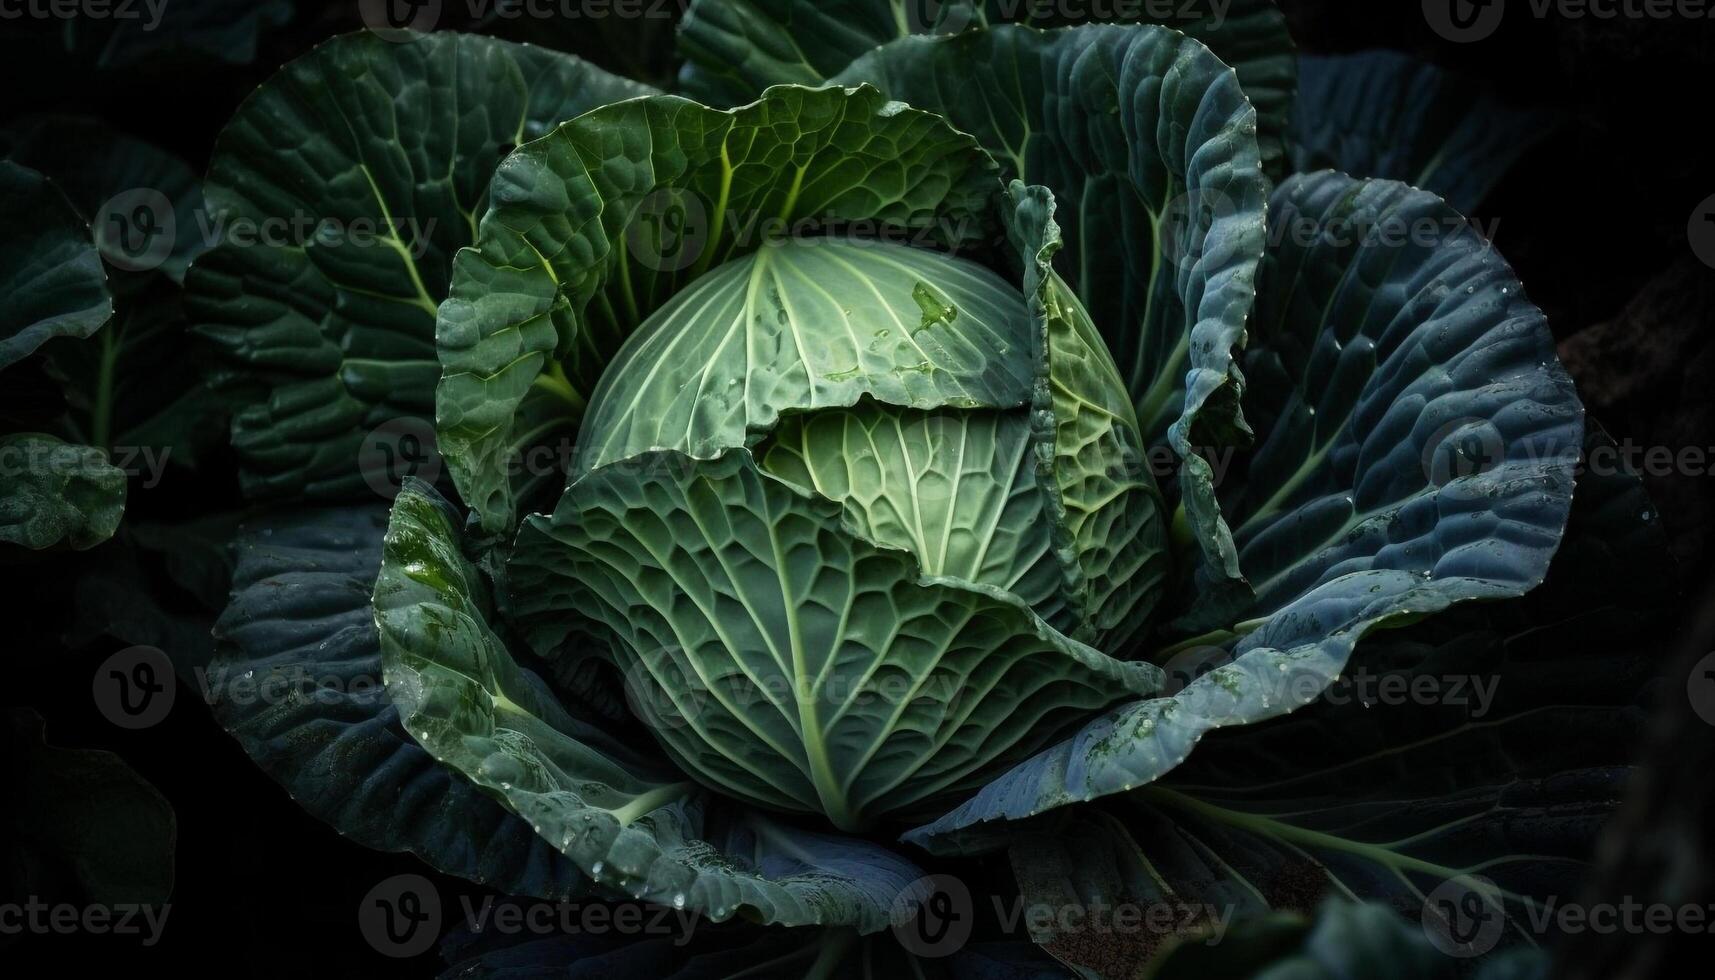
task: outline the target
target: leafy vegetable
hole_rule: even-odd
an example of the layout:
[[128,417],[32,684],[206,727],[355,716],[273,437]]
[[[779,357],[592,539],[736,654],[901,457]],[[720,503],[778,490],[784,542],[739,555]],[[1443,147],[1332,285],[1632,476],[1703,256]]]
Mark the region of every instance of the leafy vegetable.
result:
[[1395,179],[1437,194],[1461,212],[1473,212],[1516,160],[1560,124],[1559,115],[1544,108],[1515,104],[1477,82],[1393,51],[1369,51],[1349,55],[1300,57],[1297,108],[1290,138],[1294,169],[1303,173],[1331,167],[1356,176]]
[[[1518,752],[1565,718],[1557,704],[1509,692],[1492,727],[1444,710],[1339,711],[1327,703],[1357,676],[1581,674],[1580,656],[1533,666],[1508,646],[1546,577],[1567,526],[1585,420],[1544,318],[1489,243],[1440,197],[1387,178],[1424,177],[1469,201],[1494,173],[1453,161],[1488,138],[1479,120],[1444,126],[1458,89],[1386,63],[1299,60],[1272,3],[1192,4],[1160,23],[1076,23],[1036,5],[697,0],[679,31],[681,94],[665,94],[546,49],[456,34],[339,37],[288,65],[250,97],[220,137],[203,187],[217,240],[184,275],[187,316],[220,348],[244,495],[252,499],[209,672],[217,717],[295,798],[346,835],[517,897],[654,903],[726,924],[685,947],[584,937],[452,940],[446,956],[471,976],[636,969],[689,977],[735,971],[972,976],[1337,975],[1397,962],[1441,974],[1377,901],[1405,909],[1438,879],[1492,868],[1508,915],[1560,890],[1624,773],[1620,759]],[[1120,948],[1038,921],[931,965],[899,930],[943,905],[928,870],[1000,868],[1027,902],[1188,904],[1182,923]],[[115,416],[99,365],[146,354],[178,319],[165,303],[122,312],[104,344],[42,354],[67,394],[72,433],[107,446],[115,429],[189,431],[181,406]],[[402,426],[422,435],[423,478],[378,486],[368,442]],[[320,696],[244,697],[245,685],[305,675],[338,681]],[[1586,722],[1599,738],[1636,720],[1617,683]],[[198,596],[223,583],[219,565],[180,555],[176,583]],[[1591,482],[1586,504],[1620,516],[1631,491]],[[1288,164],[1327,157],[1367,172],[1284,175]],[[661,75],[616,26],[614,57]],[[1348,104],[1346,78],[1382,79]],[[247,234],[302,218],[284,240]],[[1396,158],[1375,134],[1413,138]],[[1397,116],[1373,108],[1400,85]],[[1231,925],[1232,947],[1199,946]]]
[[[222,241],[197,262],[187,281],[191,317],[241,368],[252,389],[232,425],[247,494],[260,497],[338,498],[367,492],[359,454],[366,431],[398,419],[427,419],[433,416],[435,310],[446,294],[454,253],[474,240],[495,164],[509,150],[570,115],[649,90],[554,52],[478,37],[436,34],[398,45],[368,33],[335,38],[286,67],[248,99],[217,141],[205,188],[210,221]],[[283,141],[299,149],[287,157],[279,152]]]
[[113,307],[99,255],[85,224],[61,193],[38,172],[8,161],[0,161],[0,217],[12,232],[0,241],[0,285],[8,299],[0,318],[0,370],[20,361],[49,339],[56,336],[89,337],[112,317]]

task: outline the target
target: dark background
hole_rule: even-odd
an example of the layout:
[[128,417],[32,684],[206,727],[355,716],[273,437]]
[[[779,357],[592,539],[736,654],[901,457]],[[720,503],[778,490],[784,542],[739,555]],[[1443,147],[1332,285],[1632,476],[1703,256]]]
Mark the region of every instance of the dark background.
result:
[[[1710,393],[1715,377],[1715,271],[1698,260],[1687,242],[1687,224],[1715,187],[1708,132],[1715,71],[1715,20],[1538,19],[1512,11],[1495,37],[1468,46],[1447,43],[1428,29],[1417,0],[1283,0],[1301,48],[1320,53],[1391,47],[1487,80],[1513,100],[1562,108],[1570,123],[1526,155],[1474,216],[1497,224],[1496,242],[1547,314],[1590,412],[1624,445],[1714,446]],[[50,962],[58,972],[119,957],[145,969],[210,968],[250,977],[427,976],[441,966],[432,953],[405,963],[380,957],[357,932],[356,908],[367,890],[394,873],[422,873],[436,880],[446,903],[483,894],[469,883],[438,877],[410,856],[377,853],[350,843],[297,808],[181,686],[177,707],[163,724],[138,732],[120,731],[101,717],[89,693],[92,671],[118,644],[68,650],[60,639],[71,612],[63,597],[21,581],[22,569],[0,559],[7,623],[14,623],[0,703],[33,706],[47,718],[50,743],[115,750],[171,800],[178,815],[177,876],[172,911],[161,944],[140,956],[137,940],[117,937],[34,937],[0,946],[11,976],[31,975]],[[203,170],[213,138],[241,100],[274,70],[321,39],[361,24],[353,2],[301,5],[295,21],[266,35],[254,64],[132,72],[122,83],[72,66],[51,78],[19,78],[1,64],[0,121],[42,110],[100,116],[115,128],[163,146]],[[1715,731],[1695,719],[1682,696],[1663,705],[1656,737],[1636,751],[1647,769],[1632,804],[1613,828],[1593,889],[1611,895],[1649,895],[1672,872],[1688,900],[1711,901],[1711,764],[1715,762]],[[1683,627],[1662,653],[1677,678],[1715,645],[1715,623],[1690,620],[1711,605],[1708,549],[1714,476],[1681,473],[1647,478],[1681,563]],[[1662,962],[1646,940],[1585,936],[1572,959],[1585,977],[1650,976]],[[229,487],[180,497],[187,511],[220,505]],[[28,573],[36,583],[56,578],[56,568],[37,564]],[[0,794],[15,785],[0,774]]]

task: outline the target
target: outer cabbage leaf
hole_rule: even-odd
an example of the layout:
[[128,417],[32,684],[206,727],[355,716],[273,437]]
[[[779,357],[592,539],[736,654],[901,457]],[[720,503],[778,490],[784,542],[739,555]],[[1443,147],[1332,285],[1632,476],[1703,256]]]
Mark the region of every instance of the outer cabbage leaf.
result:
[[[907,837],[935,848],[958,849],[956,832],[987,821],[1013,819],[1150,783],[1181,763],[1205,732],[1280,716],[1314,699],[1341,672],[1359,639],[1376,627],[1409,623],[1463,601],[1517,596],[1540,584],[1565,528],[1582,429],[1582,409],[1558,360],[1547,325],[1500,257],[1439,199],[1398,184],[1321,174],[1291,179],[1276,192],[1270,212],[1283,246],[1270,257],[1259,294],[1259,344],[1249,360],[1253,402],[1265,439],[1228,498],[1228,515],[1258,596],[1241,624],[1201,641],[1225,647],[1228,660],[1172,696],[1119,708],[992,783],[958,809]],[[1352,232],[1354,228],[1387,229],[1421,222],[1438,229],[1431,242]]]
[[1438,195],[1460,212],[1472,213],[1515,161],[1560,123],[1557,113],[1509,103],[1481,83],[1397,52],[1380,50],[1333,56],[1303,56],[1299,61],[1300,84],[1291,138],[1292,166],[1300,173],[1332,168],[1358,177],[1395,179]]
[[[96,120],[77,117],[28,117],[0,130],[0,154],[49,174],[78,212],[96,222],[89,231],[109,268],[116,315],[86,342],[76,335],[56,339],[41,347],[50,374],[60,383],[68,409],[63,419],[39,424],[63,437],[140,459],[145,466],[170,461],[192,465],[206,450],[226,442],[226,406],[211,365],[213,353],[206,341],[189,336],[179,291],[173,286],[204,243],[199,224],[201,185],[186,164],[153,145],[118,134]],[[157,247],[135,237],[142,228],[155,228],[172,235],[170,247]],[[131,273],[145,256],[158,265],[165,278]],[[43,404],[24,395],[20,409],[39,414]],[[135,196],[142,192],[159,193],[160,199]]]
[[1233,930],[1216,945],[1184,944],[1150,976],[1159,980],[1199,980],[1209,976],[1244,977],[1250,980],[1347,980],[1354,977],[1386,976],[1403,980],[1547,980],[1546,957],[1530,954],[1486,958],[1475,968],[1433,946],[1418,922],[1410,922],[1385,904],[1329,900],[1312,916],[1279,916]]
[[105,453],[91,447],[64,443],[51,436],[34,432],[0,436],[0,465],[6,478],[0,492],[0,542],[41,550],[64,541],[78,551],[93,547],[113,536],[123,515],[127,490],[127,474],[110,464]]
[[431,756],[406,733],[383,685],[380,642],[370,604],[387,518],[385,506],[301,509],[255,519],[238,534],[232,600],[216,626],[217,654],[204,675],[214,715],[246,752],[310,813],[359,843],[378,850],[411,852],[438,869],[513,894],[559,899],[588,893],[591,881],[519,818]]
[[1233,583],[1241,577],[1232,542],[1214,498],[1214,471],[1197,450],[1218,450],[1249,439],[1239,407],[1244,382],[1233,356],[1242,346],[1264,242],[1264,204],[1268,193],[1256,139],[1256,116],[1231,70],[1201,45],[1175,32],[1153,27],[1091,26],[1046,32],[1008,26],[947,37],[910,37],[887,44],[858,60],[838,77],[838,81],[873,81],[893,96],[943,114],[994,152],[1011,176],[1048,187],[1063,207],[1055,217],[1065,235],[1058,268],[1097,324],[1132,395],[1145,439],[1169,442],[1181,460],[1181,499],[1201,557],[1215,579]]
[[[171,209],[174,238],[158,268],[173,281],[182,283],[191,259],[207,245],[198,220],[203,196],[198,178],[185,162],[150,143],[116,133],[106,123],[88,117],[46,116],[22,119],[0,130],[0,155],[51,176],[81,214],[100,224],[90,230],[104,253],[120,256],[119,267],[125,268],[126,251],[111,237],[121,232],[118,223],[101,214],[102,207],[122,194],[143,189],[159,193]],[[164,224],[167,214],[156,214],[153,219]]]
[[879,44],[936,26],[921,21],[936,14],[934,4],[891,3],[886,0],[835,0],[819,3],[808,0],[694,0],[680,25],[676,45],[685,65],[680,69],[678,91],[705,104],[724,106],[745,104],[775,84],[822,85],[859,56]]
[[[1231,916],[1222,948],[1234,946],[1233,934],[1263,928],[1280,914],[1305,914],[1325,899],[1380,901],[1419,924],[1441,909],[1425,901],[1442,883],[1474,872],[1494,883],[1495,943],[1534,946],[1545,902],[1577,889],[1597,835],[1622,797],[1630,749],[1642,732],[1657,671],[1647,638],[1660,630],[1672,576],[1660,523],[1636,475],[1606,470],[1613,441],[1592,433],[1566,536],[1541,589],[1508,602],[1470,605],[1366,641],[1363,659],[1316,704],[1266,723],[1216,732],[1181,767],[1156,785],[1082,809],[1059,811],[1011,842],[1011,859],[1027,893],[1096,881],[1107,899],[1225,911]],[[1210,924],[1205,916],[1162,937],[1172,964],[1224,974],[1198,946]],[[1109,951],[1068,934],[1043,937],[1070,960],[1087,963]],[[1221,661],[1192,656],[1181,661],[1173,679],[1184,683]]]
[[71,622],[61,637],[68,646],[82,650],[111,639],[128,646],[147,645],[165,652],[181,680],[193,685],[204,679],[216,646],[211,630],[230,597],[232,565],[229,553],[244,514],[217,511],[188,520],[152,521],[136,513],[144,508],[136,506],[98,562],[84,563],[69,591],[72,605]]
[[[1258,113],[1257,137],[1265,171],[1277,179],[1284,175],[1287,162],[1286,149],[1300,67],[1285,16],[1273,0],[1175,0],[1164,4],[1139,3],[1129,6],[1135,15],[1122,17],[1123,22],[1154,24],[1175,29],[1200,42],[1234,70],[1245,95]],[[1039,27],[1059,27],[1096,20],[1088,15],[1070,17],[1061,10],[1077,11],[1077,5],[1055,3],[1050,0],[986,0],[986,21],[993,23],[1009,19]],[[1112,8],[1123,13],[1129,12],[1126,3],[1112,4]]]
[[[770,85],[781,83],[821,84],[876,46],[913,34],[947,33],[1014,22],[1040,27],[1064,27],[1087,18],[1068,18],[1056,4],[1014,0],[694,0],[679,31],[679,50],[686,63],[680,74],[680,91],[708,104],[733,105],[749,101]],[[1171,27],[1197,39],[1237,71],[1239,81],[1259,115],[1259,140],[1266,166],[1273,172],[1283,161],[1284,134],[1291,109],[1297,66],[1285,19],[1272,0],[1177,0],[1170,4],[1135,4],[1132,20]]]
[[424,483],[408,481],[395,503],[374,596],[375,618],[381,632],[387,693],[407,729],[434,755],[531,823],[537,833],[600,883],[647,901],[695,911],[718,922],[739,914],[766,924],[850,926],[867,933],[885,928],[896,902],[910,900],[920,872],[890,851],[862,840],[798,830],[747,807],[735,807],[686,780],[672,766],[620,741],[607,727],[571,714],[537,676],[517,663],[489,624],[485,580],[460,552],[459,519]]
[[89,337],[112,316],[113,306],[98,250],[91,239],[88,226],[59,191],[38,172],[7,161],[0,161],[0,223],[9,230],[0,240],[0,290],[7,298],[0,314],[0,369],[17,363],[53,336]]
[[457,257],[451,296],[440,312],[438,340],[444,371],[437,397],[438,431],[455,483],[490,537],[511,532],[518,497],[529,495],[531,484],[560,474],[525,472],[515,488],[515,458],[574,431],[605,367],[634,329],[705,271],[760,247],[803,220],[825,227],[856,222],[912,233],[928,245],[956,248],[988,239],[994,164],[972,141],[936,116],[889,102],[871,88],[815,90],[781,86],[753,105],[723,113],[673,96],[634,100],[576,118],[506,158],[495,175],[493,206],[476,247]]
[[162,277],[124,277],[116,315],[94,336],[81,340],[62,338],[47,343],[41,352],[47,372],[63,390],[66,410],[55,431],[110,452],[144,479],[139,489],[152,489],[168,465],[197,466],[209,453],[221,451],[226,442],[230,395],[221,390],[216,355],[206,340],[190,333],[180,290]]
[[14,18],[0,41],[0,55],[9,65],[25,65],[18,78],[46,69],[125,72],[169,67],[183,71],[187,66],[203,70],[224,65],[249,65],[255,60],[263,37],[293,19],[292,0],[264,0],[239,5],[222,0],[175,0],[152,7],[140,2],[123,9],[134,16],[64,16]]
[[205,190],[210,216],[223,241],[198,259],[187,277],[191,316],[240,366],[252,389],[232,425],[245,489],[252,496],[329,498],[366,492],[358,451],[368,429],[399,419],[429,419],[439,367],[433,340],[437,306],[446,295],[455,251],[474,241],[494,166],[512,147],[585,110],[652,90],[551,51],[481,37],[434,33],[401,45],[361,32],[336,38],[286,66],[245,102],[216,142]]
[[707,462],[664,451],[598,469],[570,485],[553,517],[532,516],[521,531],[509,576],[517,624],[535,649],[552,658],[583,634],[609,637],[621,670],[652,695],[640,700],[650,729],[686,769],[730,796],[779,809],[823,814],[842,829],[862,829],[883,815],[933,812],[1094,710],[1156,687],[1155,669],[1114,660],[1053,630],[1014,595],[993,586],[922,574],[909,553],[879,547],[854,533],[841,505],[764,474],[741,448]]

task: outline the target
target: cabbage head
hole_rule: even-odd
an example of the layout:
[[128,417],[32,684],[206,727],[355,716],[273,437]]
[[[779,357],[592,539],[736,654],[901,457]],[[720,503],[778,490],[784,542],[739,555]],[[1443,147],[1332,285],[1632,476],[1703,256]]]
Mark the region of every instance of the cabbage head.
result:
[[[205,193],[227,219],[286,211],[436,217],[385,248],[213,248],[190,267],[191,308],[254,395],[233,424],[248,493],[288,501],[245,532],[217,668],[381,675],[385,688],[309,702],[216,705],[227,727],[308,807],[350,836],[515,895],[632,897],[722,920],[878,933],[922,895],[930,863],[1006,850],[1025,885],[1057,828],[1080,827],[1098,855],[1118,839],[1142,891],[1218,887],[1267,907],[1274,893],[1226,878],[1281,882],[1246,836],[1280,825],[1171,779],[1211,733],[1275,720],[1315,701],[1388,630],[1472,601],[1516,598],[1542,582],[1568,519],[1584,418],[1543,317],[1490,244],[1433,192],[1379,177],[1286,172],[1293,57],[1272,5],[1242,2],[1223,24],[1036,27],[983,18],[914,33],[860,4],[706,2],[683,24],[681,94],[664,94],[546,50],[457,34],[341,37],[288,66],[247,101],[217,146]],[[404,428],[431,450],[388,507],[365,498],[365,434]],[[1224,830],[1188,844],[1179,831],[1225,815]],[[303,159],[283,164],[272,145],[284,127]],[[787,39],[829,38],[799,62]]]

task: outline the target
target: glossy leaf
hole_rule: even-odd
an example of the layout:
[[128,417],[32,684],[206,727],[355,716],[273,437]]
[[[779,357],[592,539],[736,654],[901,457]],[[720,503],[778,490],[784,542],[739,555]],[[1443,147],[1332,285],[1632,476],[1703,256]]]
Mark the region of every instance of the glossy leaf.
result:
[[924,574],[908,554],[879,547],[855,534],[840,505],[761,473],[746,450],[735,450],[708,462],[660,452],[594,471],[569,487],[553,517],[530,517],[520,535],[510,576],[515,616],[532,647],[552,658],[579,631],[610,638],[623,673],[650,695],[642,699],[645,719],[678,763],[730,796],[780,809],[823,814],[843,829],[861,829],[886,814],[919,813],[970,790],[1087,712],[1155,686],[1153,669],[1117,661],[1055,632],[1016,597],[995,587]]
[[1297,66],[1285,19],[1272,0],[1176,0],[1167,4],[1063,5],[1023,0],[718,0],[694,0],[680,29],[679,50],[686,63],[680,74],[680,91],[707,104],[736,105],[753,99],[768,86],[781,83],[822,84],[874,47],[913,34],[949,34],[1012,22],[1047,28],[1084,23],[1111,12],[1125,22],[1158,24],[1178,30],[1206,45],[1225,63],[1234,67],[1245,93],[1259,113],[1259,139],[1265,164],[1275,176],[1283,162],[1283,137],[1292,106]]
[[625,346],[601,377],[582,428],[575,476],[652,449],[672,449],[705,459],[771,431],[784,414],[851,406],[864,399],[907,408],[1019,409],[1029,400],[1032,378],[1030,324],[1017,288],[976,263],[923,249],[825,238],[792,238],[727,263],[675,294]]
[[[1013,819],[1150,783],[1180,764],[1207,731],[1283,715],[1314,699],[1344,668],[1359,639],[1379,626],[1409,623],[1464,601],[1518,596],[1540,583],[1565,527],[1582,430],[1582,409],[1559,362],[1546,324],[1497,254],[1437,198],[1397,184],[1326,174],[1291,179],[1277,191],[1270,213],[1284,243],[1267,264],[1259,300],[1258,345],[1247,362],[1255,417],[1268,437],[1222,492],[1246,571],[1258,593],[1243,622],[1198,642],[1225,648],[1228,660],[1168,698],[1135,703],[1110,713],[987,786],[972,800],[908,838],[934,846],[958,847],[945,836],[988,820]],[[1353,227],[1378,230],[1427,223],[1442,230],[1429,242],[1350,232]]]
[[987,238],[987,203],[995,190],[992,160],[936,116],[888,102],[872,89],[814,91],[783,86],[753,105],[724,113],[673,97],[642,99],[604,108],[569,122],[510,156],[495,174],[494,204],[476,248],[458,256],[450,299],[441,310],[438,337],[444,371],[437,398],[439,436],[457,486],[491,537],[510,532],[520,487],[544,483],[557,493],[559,472],[515,474],[514,459],[574,431],[605,368],[634,329],[704,272],[779,239],[805,222],[821,230],[857,223],[912,235],[924,244],[954,249]]
[[0,369],[15,364],[52,337],[89,337],[112,317],[113,307],[98,251],[91,239],[88,226],[54,185],[35,170],[0,160],[0,221],[9,231],[0,241],[0,291],[8,298],[0,315]]
[[216,626],[217,653],[201,679],[215,716],[259,766],[280,783],[297,803],[350,839],[379,851],[409,851],[438,869],[513,894],[559,899],[587,894],[590,880],[531,830],[530,825],[431,756],[406,733],[383,685],[381,647],[370,604],[387,517],[384,506],[284,510],[253,521],[238,535],[232,599]]
[[247,100],[217,140],[206,184],[209,218],[223,241],[198,259],[187,278],[191,314],[201,330],[223,347],[250,385],[232,427],[247,494],[258,497],[346,497],[366,492],[358,455],[366,433],[379,425],[430,419],[439,364],[434,348],[436,308],[447,293],[455,251],[474,242],[495,164],[514,146],[583,111],[651,90],[553,52],[481,37],[435,33],[402,45],[364,32],[335,38],[286,66]]
[[1053,270],[1052,259],[1062,246],[1052,193],[1014,181],[1009,192],[1008,232],[1024,263],[1024,287],[1033,321],[1037,378],[1032,397],[1032,424],[1043,449],[1037,455],[1039,478],[1055,489],[1049,504],[1055,545],[1076,555],[1078,624],[1088,626],[1076,635],[1094,637],[1102,648],[1122,652],[1144,630],[1162,592],[1168,562],[1163,501],[1150,470],[1137,419],[1109,350],[1079,300]]
[[0,460],[4,461],[6,479],[0,491],[0,542],[40,550],[64,542],[78,551],[93,547],[113,536],[123,515],[127,491],[126,473],[110,464],[105,453],[91,447],[65,443],[53,437],[35,432],[0,436]]
[[1303,56],[1299,61],[1300,83],[1290,149],[1295,171],[1334,169],[1359,177],[1395,179],[1441,196],[1455,209],[1468,214],[1480,206],[1490,190],[1525,152],[1550,133],[1562,120],[1548,109],[1513,103],[1481,83],[1398,52],[1379,50],[1332,56]]
[[1217,733],[1158,788],[1121,801],[1124,823],[1182,894],[1218,895],[1230,890],[1260,897],[1273,907],[1305,909],[1320,894],[1383,901],[1422,920],[1425,895],[1462,874],[1478,873],[1496,882],[1494,943],[1527,948],[1546,942],[1537,925],[1547,903],[1578,888],[1598,833],[1623,794],[1632,746],[1644,730],[1657,667],[1648,648],[1671,577],[1660,522],[1639,518],[1652,510],[1637,475],[1608,469],[1605,435],[1593,434],[1566,536],[1541,589],[1515,600],[1467,606],[1369,641],[1356,667],[1314,706],[1266,724]]
[[695,911],[718,922],[740,913],[761,923],[847,925],[869,933],[886,927],[890,910],[921,874],[911,864],[868,841],[804,831],[713,796],[641,747],[622,743],[608,728],[572,714],[537,676],[517,663],[487,621],[486,584],[459,550],[458,518],[427,486],[412,480],[396,500],[373,602],[381,634],[387,693],[415,738],[436,757],[528,821],[540,835],[603,885],[647,901]]
[[151,143],[114,132],[107,124],[91,118],[66,116],[27,117],[0,130],[0,155],[50,176],[86,220],[97,224],[91,230],[102,251],[120,255],[119,268],[126,268],[126,252],[117,236],[136,235],[139,229],[123,227],[140,205],[146,209],[144,221],[165,229],[170,211],[172,244],[164,249],[149,242],[142,250],[171,280],[182,283],[191,258],[207,247],[199,217],[203,198],[200,182],[188,164]]
[[1236,581],[1240,575],[1231,540],[1214,499],[1213,469],[1197,453],[1242,443],[1250,433],[1238,408],[1244,382],[1233,358],[1243,345],[1264,238],[1265,180],[1256,140],[1256,115],[1230,69],[1199,44],[1178,33],[1155,27],[1088,26],[1047,32],[1003,26],[949,37],[907,37],[859,58],[837,81],[872,81],[896,98],[945,115],[996,155],[1011,176],[1049,188],[1062,207],[1055,217],[1065,235],[1057,268],[1099,328],[1132,395],[1148,443],[1169,442],[1181,460],[1180,496],[1202,560],[1219,580]]

